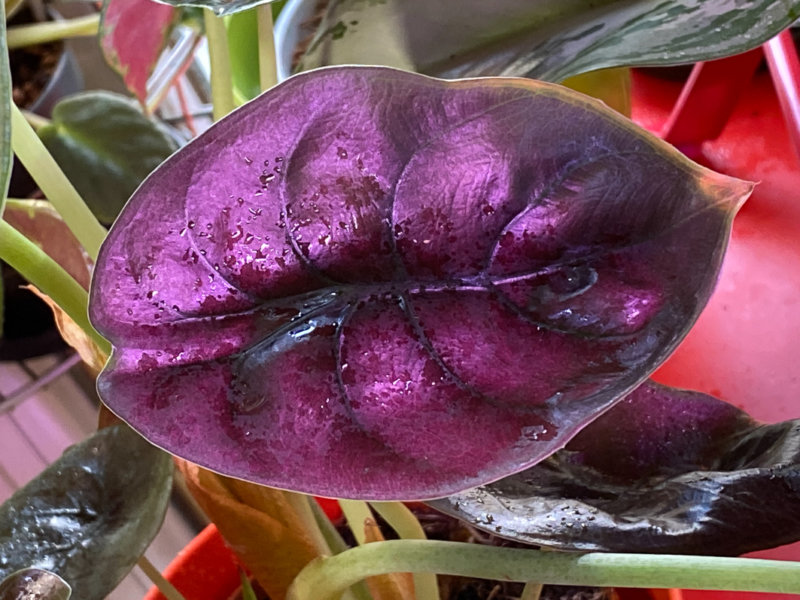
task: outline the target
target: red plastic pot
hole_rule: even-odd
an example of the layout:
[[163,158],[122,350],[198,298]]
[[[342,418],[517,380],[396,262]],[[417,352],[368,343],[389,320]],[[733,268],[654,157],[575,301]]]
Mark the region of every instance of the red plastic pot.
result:
[[[171,582],[187,600],[227,600],[240,586],[239,566],[235,555],[225,542],[214,524],[208,526],[181,551],[163,573],[167,580]],[[156,588],[152,588],[143,600],[167,600]]]
[[[800,170],[800,164],[769,73],[764,69],[738,83],[745,88],[719,137],[696,146],[696,159],[720,172],[760,183],[735,219],[733,231],[716,290],[703,313],[681,346],[653,377],[662,383],[706,392],[741,407],[760,421],[773,422],[800,417],[800,370],[796,358],[800,353]],[[682,84],[637,73],[634,84],[634,121],[656,132],[661,131]],[[697,591],[684,591],[684,600],[791,600],[791,595]],[[755,557],[800,561],[800,543],[747,555]]]

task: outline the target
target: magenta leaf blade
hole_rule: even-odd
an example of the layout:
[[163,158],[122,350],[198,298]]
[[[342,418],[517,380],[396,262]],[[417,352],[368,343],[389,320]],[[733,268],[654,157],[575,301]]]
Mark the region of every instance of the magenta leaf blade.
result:
[[700,393],[679,390],[647,382],[581,431],[565,448],[529,469],[493,483],[433,502],[432,506],[494,534],[519,541],[571,551],[646,552],[718,555],[736,555],[800,540],[800,498],[796,492],[800,483],[800,419],[771,425],[759,424],[735,406]]
[[430,499],[486,483],[528,467],[559,449],[582,427],[645,378],[678,343],[707,299],[717,272],[733,213],[752,186],[699,168],[603,106],[559,87],[525,80],[440,81],[388,68],[331,68],[297,76],[241,108],[169,159],[136,192],[113,228],[98,260],[90,310],[94,324],[116,346],[98,387],[108,406],[160,447],[216,471],[273,486],[330,496],[375,499]]

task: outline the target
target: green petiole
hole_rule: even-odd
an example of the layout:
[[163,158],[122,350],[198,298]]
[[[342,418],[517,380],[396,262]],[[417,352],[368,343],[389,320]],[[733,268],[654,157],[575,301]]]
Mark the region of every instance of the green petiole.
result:
[[233,111],[236,106],[233,91],[233,85],[230,70],[230,58],[227,40],[227,34],[225,24],[222,18],[215,16],[211,10],[203,9],[206,34],[208,43],[211,72],[211,86],[214,121],[218,120]]
[[746,591],[800,594],[800,564],[786,561],[699,556],[604,553],[571,553],[494,547],[454,542],[411,540],[393,540],[362,545],[335,556],[313,560],[297,577],[287,595],[287,600],[335,600],[344,589],[366,577],[395,572],[432,572],[497,580],[602,587],[671,588]]
[[21,162],[31,174],[34,180],[84,248],[92,260],[96,260],[100,246],[105,238],[106,231],[86,205],[80,196],[17,107],[12,104],[11,110],[12,128],[11,134],[13,150]]
[[13,49],[38,44],[57,41],[72,37],[96,35],[99,28],[100,14],[94,14],[86,16],[65,20],[50,21],[28,25],[23,25],[7,28],[7,45],[9,49]]

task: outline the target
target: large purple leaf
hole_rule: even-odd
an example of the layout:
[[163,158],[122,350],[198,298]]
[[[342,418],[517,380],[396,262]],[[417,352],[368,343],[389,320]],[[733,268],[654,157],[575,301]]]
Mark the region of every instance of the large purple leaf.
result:
[[575,432],[643,379],[677,345],[711,292],[733,213],[752,186],[697,167],[602,105],[559,87],[527,80],[495,79],[446,82],[385,68],[331,68],[294,77],[229,116],[168,160],[138,189],[113,228],[98,260],[90,306],[92,320],[116,348],[98,387],[108,406],[156,444],[215,471],[270,485],[326,495],[372,499],[434,498],[485,483],[530,466],[564,445]]
[[761,425],[734,406],[704,394],[673,389],[647,382],[580,432],[565,448],[530,469],[488,485],[433,502],[432,506],[495,534],[540,545],[579,551],[645,552],[736,555],[800,540],[800,419],[772,425]]

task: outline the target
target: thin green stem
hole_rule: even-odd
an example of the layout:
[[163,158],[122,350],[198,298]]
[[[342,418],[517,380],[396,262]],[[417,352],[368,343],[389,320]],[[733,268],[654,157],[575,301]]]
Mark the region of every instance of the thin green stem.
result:
[[167,600],[185,600],[182,594],[164,577],[146,557],[141,556],[137,564],[140,568]]
[[520,600],[539,600],[543,589],[543,584],[536,582],[528,582],[525,586],[519,599]]
[[[331,521],[317,502],[309,497],[309,504],[318,527],[325,539],[333,554],[337,554],[346,550],[348,546]],[[359,582],[346,591],[342,597],[342,600],[372,600],[371,596],[366,586],[363,582]]]
[[211,10],[203,9],[205,28],[208,44],[211,69],[211,85],[214,120],[218,120],[232,111],[235,107],[232,78],[230,67],[230,58],[225,24],[223,19],[215,16]]
[[[419,521],[410,509],[404,504],[400,502],[370,502],[371,507],[388,523],[401,539],[412,539],[423,540],[427,537]],[[413,576],[416,595],[417,600],[439,600],[439,588],[436,575],[432,573],[414,573]]]
[[355,500],[350,500],[340,499],[339,504],[358,545],[366,544],[366,536],[365,525],[368,520],[374,520],[374,516],[366,502]]
[[30,173],[34,180],[84,248],[92,260],[96,260],[100,246],[105,238],[107,232],[94,216],[17,107],[12,104],[11,112],[12,122],[12,147],[18,158]]
[[394,572],[432,572],[497,580],[600,587],[676,588],[767,592],[800,594],[800,563],[783,561],[695,556],[604,553],[571,553],[495,547],[454,542],[410,540],[393,540],[363,545],[332,557],[314,560],[297,576],[287,595],[287,600],[335,600],[341,592],[355,582],[367,577]]
[[90,324],[87,313],[88,293],[55,261],[36,245],[5,221],[0,220],[0,259],[5,261],[62,308],[91,338],[105,352],[110,353],[110,345]]
[[9,49],[56,41],[73,37],[96,35],[99,29],[100,14],[94,14],[86,16],[64,20],[50,21],[28,25],[23,25],[7,28],[7,44]]
[[302,528],[310,537],[318,554],[324,556],[332,554],[331,548],[328,543],[318,525],[311,507],[309,503],[314,502],[312,497],[305,494],[294,492],[284,491],[287,502],[293,507],[301,522]]
[[259,72],[260,86],[262,91],[269,89],[277,84],[277,69],[275,43],[274,40],[272,8],[271,4],[262,4],[256,7],[257,26],[258,36],[258,48]]
[[29,111],[25,110],[22,112],[25,119],[31,126],[34,130],[38,132],[42,128],[52,123],[50,119]]

